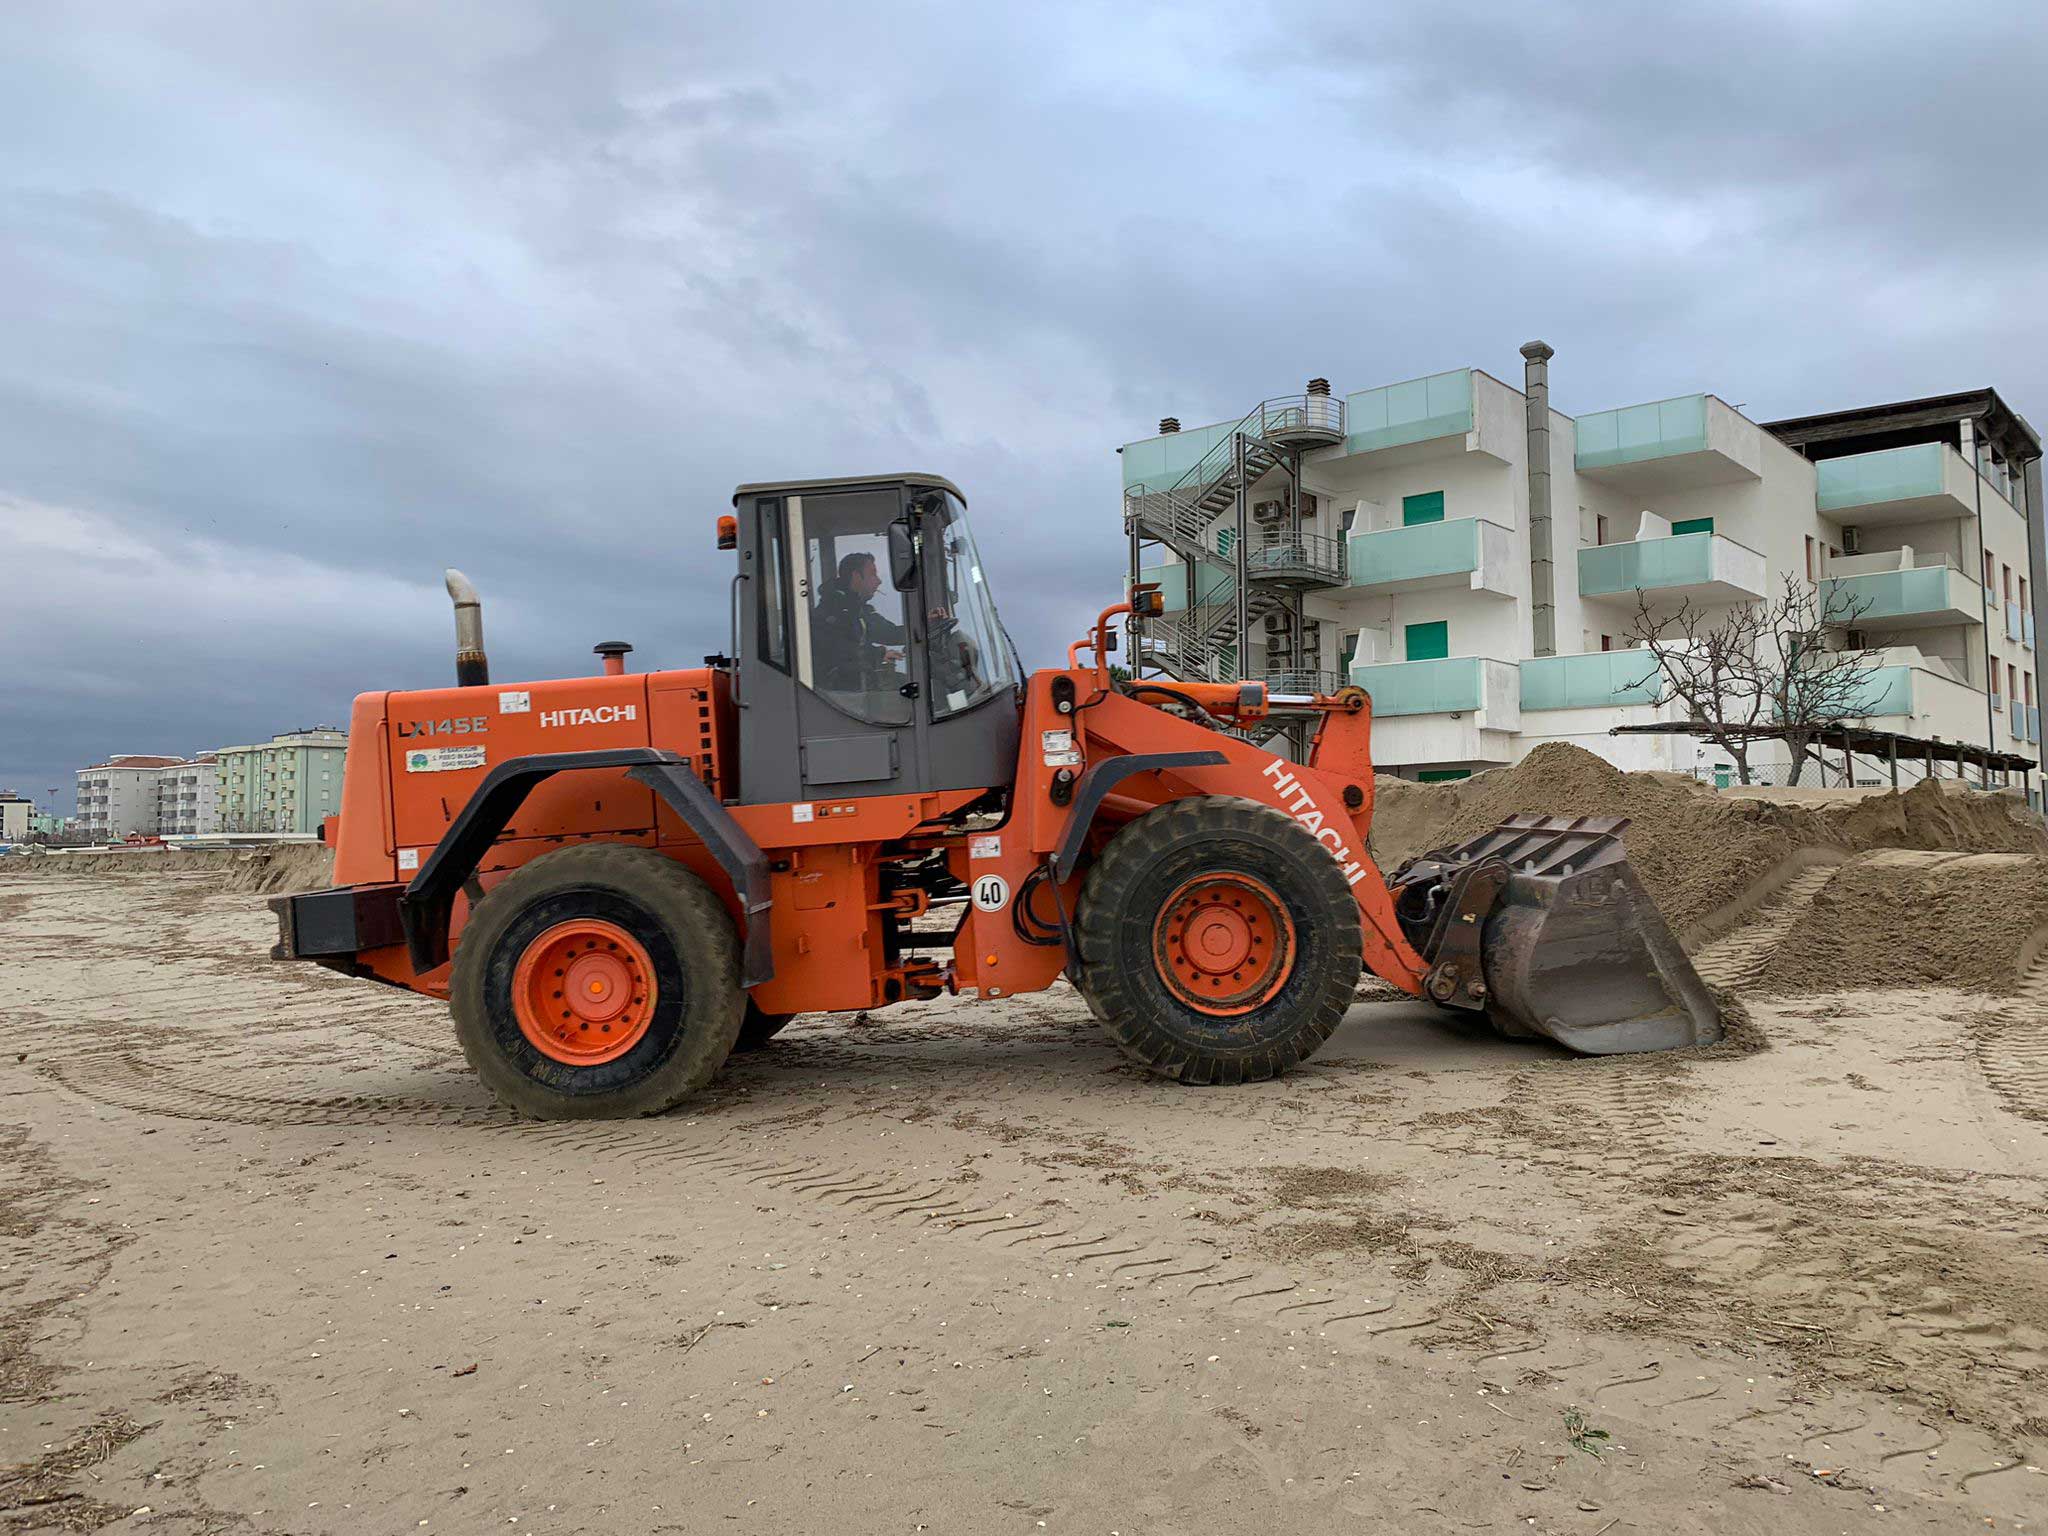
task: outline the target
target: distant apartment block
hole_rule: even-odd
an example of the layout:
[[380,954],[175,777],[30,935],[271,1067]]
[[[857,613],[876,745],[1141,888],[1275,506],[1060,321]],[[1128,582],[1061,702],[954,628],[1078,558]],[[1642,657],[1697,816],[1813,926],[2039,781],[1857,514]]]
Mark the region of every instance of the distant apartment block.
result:
[[1684,600],[1713,612],[1772,596],[1790,574],[1854,622],[1830,627],[1822,644],[1880,651],[1860,724],[1912,737],[1980,745],[2039,763],[2041,696],[2036,644],[2044,586],[2040,439],[1990,389],[1763,424],[1707,393],[1571,417],[1549,407],[1549,347],[1530,344],[1520,390],[1470,367],[1339,396],[1323,380],[1230,420],[1182,431],[1176,421],[1120,450],[1132,573],[1162,586],[1168,613],[1141,626],[1143,667],[1187,678],[1263,678],[1280,693],[1360,683],[1372,694],[1379,770],[1427,781],[1515,761],[1541,741],[1572,740],[1626,767],[1695,770],[1700,748],[1683,735],[1610,736],[1611,726],[1677,719],[1677,707],[1658,704],[1646,652],[1628,649],[1639,602],[1668,615]]
[[156,835],[159,824],[158,770],[182,764],[183,759],[167,755],[121,754],[76,772],[77,811],[75,830],[95,841],[118,841],[132,835]]
[[204,752],[192,759],[163,767],[157,773],[157,829],[160,834],[190,836],[219,831],[217,753]]
[[347,741],[346,732],[328,725],[279,734],[266,743],[221,748],[217,754],[219,831],[232,832],[317,833],[325,816],[338,813]]
[[34,813],[32,802],[24,797],[9,791],[0,791],[0,842],[14,842],[26,840],[33,829]]

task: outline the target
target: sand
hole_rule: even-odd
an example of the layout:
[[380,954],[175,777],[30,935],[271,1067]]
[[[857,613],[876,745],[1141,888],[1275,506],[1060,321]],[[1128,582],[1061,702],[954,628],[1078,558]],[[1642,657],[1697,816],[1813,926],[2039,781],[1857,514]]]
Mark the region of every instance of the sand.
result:
[[[282,871],[173,872],[0,874],[0,1531],[230,1532],[1419,1531],[1687,1532],[2030,1528],[2041,1520],[2048,1418],[2048,967],[2031,962],[2019,988],[1744,994],[1768,1051],[1581,1061],[1408,1002],[1363,1002],[1304,1071],[1247,1089],[1192,1091],[1134,1072],[1067,989],[994,1006],[940,1000],[855,1019],[803,1019],[670,1117],[613,1126],[522,1125],[496,1109],[464,1068],[439,1004],[263,958],[275,932],[256,885]],[[1949,891],[1948,876],[1873,859],[1815,865],[1747,906],[1716,952],[1731,972],[1760,976],[1823,920],[1817,892],[1844,876]]]
[[1631,860],[1681,940],[1700,945],[1740,922],[1779,885],[1813,863],[1876,848],[1948,849],[2048,854],[2048,830],[2013,797],[1967,790],[1951,782],[1926,781],[1906,791],[1823,802],[1725,796],[1683,775],[1626,774],[1581,748],[1554,742],[1539,747],[1519,764],[1445,785],[1423,785],[1382,777],[1376,781],[1373,852],[1386,870],[1438,846],[1475,836],[1517,812],[1564,816],[1617,815],[1632,818],[1623,838]]

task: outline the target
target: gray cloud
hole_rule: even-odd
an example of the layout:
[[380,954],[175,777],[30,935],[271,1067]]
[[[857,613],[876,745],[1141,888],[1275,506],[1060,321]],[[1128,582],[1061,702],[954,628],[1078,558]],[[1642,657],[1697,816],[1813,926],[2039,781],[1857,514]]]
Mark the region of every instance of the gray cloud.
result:
[[248,3],[41,6],[0,23],[0,530],[0,784],[41,791],[108,750],[189,750],[340,715],[357,688],[439,681],[448,669],[440,564],[461,563],[485,588],[498,666],[534,675],[583,667],[592,640],[621,633],[647,662],[686,663],[723,644],[723,574],[709,525],[738,480],[918,465],[966,485],[1012,629],[1040,664],[1119,586],[1115,448],[1164,413],[1215,420],[1318,372],[1351,389],[1470,362],[1512,378],[1521,339],[1548,337],[1560,403],[1579,411],[1708,387],[1763,417],[1992,382],[2022,411],[2047,412],[2038,152],[2048,40],[2036,6],[1988,6],[1945,20],[1916,5],[1285,7],[588,7],[555,0],[279,6]]

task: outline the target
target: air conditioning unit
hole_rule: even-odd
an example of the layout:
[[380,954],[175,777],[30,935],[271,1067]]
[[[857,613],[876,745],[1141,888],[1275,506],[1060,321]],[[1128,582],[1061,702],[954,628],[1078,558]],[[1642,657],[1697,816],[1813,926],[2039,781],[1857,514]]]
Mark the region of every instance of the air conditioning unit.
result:
[[1846,555],[1858,555],[1861,551],[1861,537],[1860,526],[1844,525],[1841,531],[1842,539],[1842,549]]
[[1268,635],[1285,635],[1290,631],[1289,616],[1286,612],[1277,611],[1267,613],[1264,618],[1264,626]]
[[1255,503],[1251,509],[1253,520],[1262,525],[1271,525],[1284,524],[1287,519],[1286,503],[1281,500],[1269,500]]

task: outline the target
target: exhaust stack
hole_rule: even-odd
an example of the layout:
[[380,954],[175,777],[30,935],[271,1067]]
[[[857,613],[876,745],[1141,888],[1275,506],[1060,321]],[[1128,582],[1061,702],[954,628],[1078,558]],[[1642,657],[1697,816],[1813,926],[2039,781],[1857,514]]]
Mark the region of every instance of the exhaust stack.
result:
[[448,567],[444,572],[444,583],[454,606],[457,648],[456,659],[457,686],[485,686],[489,681],[488,664],[483,644],[481,602],[474,585],[458,570]]

